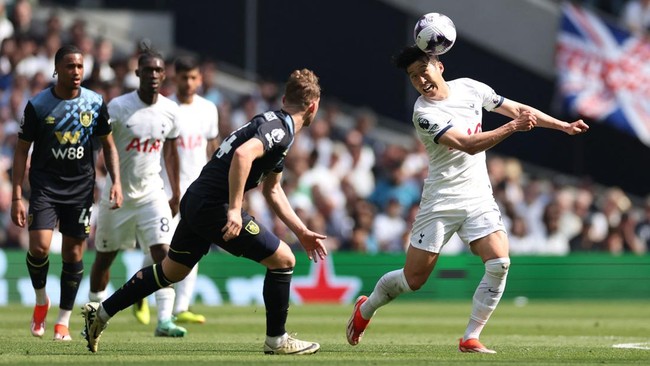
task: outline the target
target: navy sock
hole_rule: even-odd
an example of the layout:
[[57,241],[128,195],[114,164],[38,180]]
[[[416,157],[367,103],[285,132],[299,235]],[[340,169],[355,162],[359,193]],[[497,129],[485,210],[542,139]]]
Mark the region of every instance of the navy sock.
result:
[[84,266],[82,260],[74,263],[69,263],[63,262],[60,283],[61,288],[60,301],[60,308],[64,310],[72,310],[74,305],[79,286],[83,276],[84,270]]
[[264,282],[263,295],[266,311],[266,322],[267,326],[266,335],[272,337],[279,336],[286,333],[285,326],[288,314],[290,291],[290,285],[294,268],[281,269],[267,270]]
[[45,287],[49,268],[49,256],[45,256],[44,258],[39,258],[33,257],[28,251],[26,258],[26,262],[32,285],[34,289],[40,289]]
[[139,300],[146,297],[161,288],[166,287],[172,284],[164,275],[160,264],[154,264],[154,265],[143,268],[136,273],[125,284],[102,303],[104,310],[112,317],[118,312],[130,306]]

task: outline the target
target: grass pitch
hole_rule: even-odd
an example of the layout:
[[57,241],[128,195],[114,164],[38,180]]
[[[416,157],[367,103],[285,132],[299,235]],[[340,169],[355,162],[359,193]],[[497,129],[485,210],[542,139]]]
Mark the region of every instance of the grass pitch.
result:
[[650,364],[650,301],[531,301],[524,306],[518,306],[511,300],[503,300],[482,335],[481,340],[489,347],[498,351],[497,355],[465,354],[457,352],[457,340],[464,330],[470,309],[469,299],[464,302],[411,302],[398,300],[379,310],[369,327],[361,344],[354,347],[348,345],[345,336],[345,328],[352,306],[322,305],[291,306],[287,328],[299,338],[319,342],[322,348],[317,354],[306,356],[266,356],[262,351],[265,323],[263,306],[235,307],[230,306],[216,307],[196,306],[193,310],[205,314],[209,321],[203,325],[188,324],[189,335],[182,339],[154,338],[155,318],[148,327],[137,323],[128,309],[112,319],[101,340],[98,354],[89,353],[79,332],[82,328],[81,310],[76,309],[71,324],[72,342],[52,342],[53,324],[58,310],[55,306],[49,311],[46,334],[43,339],[35,338],[28,332],[32,308],[14,305],[0,308],[0,364],[34,365],[38,364],[85,365],[197,365],[201,364],[244,365],[435,365],[615,365]]

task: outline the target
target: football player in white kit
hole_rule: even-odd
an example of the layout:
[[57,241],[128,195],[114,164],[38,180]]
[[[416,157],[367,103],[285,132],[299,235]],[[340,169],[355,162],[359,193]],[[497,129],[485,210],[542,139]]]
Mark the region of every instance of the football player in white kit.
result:
[[[414,88],[421,94],[414,106],[413,120],[418,136],[425,146],[429,159],[429,174],[424,184],[420,207],[411,231],[410,242],[404,267],[386,274],[380,278],[370,296],[359,296],[347,326],[347,339],[352,346],[359,343],[370,320],[378,308],[388,303],[401,294],[418,290],[424,285],[435,267],[441,249],[455,232],[469,246],[472,252],[480,257],[485,266],[485,274],[475,291],[470,321],[463,336],[459,341],[459,352],[497,353],[479,343],[479,335],[502,296],[510,263],[506,232],[499,209],[494,199],[485,161],[485,151],[516,132],[530,131],[537,126],[555,129],[573,135],[585,132],[590,128],[581,120],[569,123],[554,118],[529,106],[501,97],[485,84],[468,78],[445,81],[443,77],[444,66],[436,56],[426,54],[415,45],[403,49],[394,60],[397,67],[406,71]],[[492,131],[482,131],[482,108],[513,119]]]
[[[200,174],[203,167],[218,147],[218,112],[215,104],[197,94],[197,90],[202,86],[202,77],[198,60],[192,57],[187,56],[178,58],[175,62],[175,79],[176,93],[169,98],[179,104],[180,108],[179,116],[180,124],[179,136],[177,144],[180,162],[180,187],[182,196],[190,185]],[[174,284],[176,296],[173,311],[177,323],[205,323],[205,316],[191,312],[189,307],[196,283],[198,274],[198,262],[189,274],[181,281]],[[165,182],[165,188],[169,198],[172,194],[171,189],[164,165],[162,175]],[[180,215],[176,214],[173,218],[171,225],[171,232],[174,232],[180,219]],[[148,252],[144,260],[143,267],[154,264]],[[143,308],[146,302],[138,305]],[[141,315],[136,318],[141,319]]]
[[[171,226],[172,217],[178,212],[180,198],[178,149],[176,141],[179,134],[178,105],[158,92],[165,77],[164,60],[160,54],[143,45],[136,72],[141,82],[137,90],[115,98],[107,104],[119,157],[124,200],[122,209],[110,211],[106,194],[100,199],[96,238],[96,256],[92,269],[90,281],[90,300],[95,301],[105,299],[110,267],[119,250],[133,249],[137,243],[146,251],[150,251],[155,262],[159,263],[166,256],[173,233]],[[187,331],[172,322],[172,311],[175,295],[172,287],[164,287],[154,293],[157,303],[158,323],[154,336],[183,337]],[[170,200],[165,193],[163,180],[160,175],[161,169],[161,156],[163,156],[173,194]]]

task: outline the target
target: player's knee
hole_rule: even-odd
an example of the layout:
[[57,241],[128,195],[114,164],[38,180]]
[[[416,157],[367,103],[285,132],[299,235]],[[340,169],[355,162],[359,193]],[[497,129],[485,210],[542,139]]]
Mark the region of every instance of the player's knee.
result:
[[427,278],[423,276],[412,276],[406,278],[409,288],[413,291],[417,291],[423,287],[427,280]]
[[498,278],[506,278],[510,265],[510,259],[506,257],[507,258],[498,258],[489,260],[485,262],[486,273],[491,276]]
[[274,254],[267,258],[261,261],[261,263],[270,269],[279,268],[291,268],[295,267],[296,260],[294,255],[290,247],[285,243],[281,240],[280,244]]
[[165,244],[158,244],[150,247],[150,255],[153,260],[154,263],[161,263],[167,255],[169,249],[169,245]]
[[188,274],[193,269],[182,264],[168,258],[165,258],[161,263],[159,267],[166,278],[169,282],[174,283],[178,282],[184,279]]
[[30,255],[35,258],[44,258],[48,256],[49,254],[49,248],[45,246],[38,245],[36,246],[30,247],[29,252]]

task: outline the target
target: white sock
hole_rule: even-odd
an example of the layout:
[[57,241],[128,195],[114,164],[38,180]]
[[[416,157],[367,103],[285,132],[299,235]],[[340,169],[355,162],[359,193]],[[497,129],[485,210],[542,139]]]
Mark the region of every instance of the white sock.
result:
[[265,342],[269,347],[273,348],[277,348],[283,345],[286,341],[288,337],[288,333],[286,333],[280,336],[272,337],[266,336],[266,338]]
[[108,322],[111,318],[111,316],[107,313],[102,305],[101,303],[97,312],[97,316],[104,322]]
[[499,302],[505,289],[507,275],[510,264],[510,259],[506,257],[489,260],[485,262],[486,271],[474,294],[472,312],[469,322],[463,337],[463,341],[474,338],[478,339],[482,330]]
[[89,300],[92,302],[102,302],[107,296],[107,290],[101,290],[103,291],[94,292],[90,291],[89,294]]
[[68,310],[60,309],[59,314],[58,316],[55,324],[61,324],[67,326],[65,327],[69,327],[69,323],[72,312],[72,310]]
[[47,304],[48,299],[45,286],[44,288],[38,289],[34,289],[35,293],[35,301],[37,305],[43,305]]
[[188,311],[190,303],[194,290],[196,282],[198,275],[198,263],[192,269],[186,277],[182,280],[174,284],[175,293],[176,294],[173,314],[178,314],[184,311]]
[[175,294],[173,287],[166,287],[160,289],[155,292],[155,296],[157,307],[158,323],[172,319],[172,311],[174,302]]
[[399,269],[387,273],[379,279],[373,291],[366,302],[361,305],[360,310],[361,314],[364,319],[370,319],[379,307],[385,305],[403,293],[412,292],[405,277],[403,269]]

